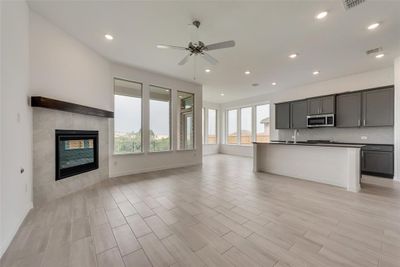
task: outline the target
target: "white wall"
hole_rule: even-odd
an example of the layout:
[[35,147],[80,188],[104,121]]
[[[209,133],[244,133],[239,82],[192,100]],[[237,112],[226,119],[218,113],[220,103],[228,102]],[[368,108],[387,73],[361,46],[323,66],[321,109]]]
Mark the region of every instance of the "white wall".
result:
[[[279,130],[275,130],[275,113],[273,103],[288,101],[323,95],[333,94],[342,92],[353,91],[389,85],[393,85],[394,81],[393,68],[388,68],[341,77],[326,81],[306,85],[281,91],[277,91],[272,93],[228,103],[222,104],[221,107],[223,111],[229,108],[238,107],[268,102],[271,104],[271,110],[270,114],[271,118],[271,140],[275,140],[279,139]],[[234,150],[237,153],[244,155],[252,155],[249,151],[248,147],[240,147]],[[224,149],[227,145],[221,145],[220,151],[228,153],[228,150]]]
[[[172,89],[172,145],[175,151],[152,153],[146,152],[138,154],[114,155],[110,155],[110,177],[114,177],[131,174],[171,168],[199,164],[202,162],[202,123],[201,119],[202,97],[202,86],[197,84],[192,83],[150,72],[130,67],[117,64],[112,64],[111,69],[111,76],[143,83],[143,147],[148,147],[149,143],[149,127],[148,123],[149,119],[148,94],[148,88],[150,84]],[[177,145],[177,118],[176,114],[177,104],[177,90],[195,93],[195,109],[194,113],[195,121],[195,145],[196,149],[192,151],[176,151]],[[113,120],[110,120],[110,151],[113,152]]]
[[[1,200],[0,219],[1,223],[0,236],[0,255],[2,255],[14,236],[27,213],[32,206],[32,120],[31,109],[28,105],[29,71],[29,10],[27,5],[24,1],[6,2],[1,1],[1,96]],[[26,171],[21,174],[21,167]]]
[[30,48],[31,72],[30,79],[31,94],[53,98],[65,101],[112,111],[113,103],[112,78],[110,74],[110,65],[107,60],[45,19],[31,10],[30,17],[30,39],[31,43]]
[[400,57],[399,57],[395,59],[394,66],[394,73],[395,95],[395,131],[394,135],[395,153],[395,165],[394,172],[395,170],[394,178],[395,180],[400,181]]

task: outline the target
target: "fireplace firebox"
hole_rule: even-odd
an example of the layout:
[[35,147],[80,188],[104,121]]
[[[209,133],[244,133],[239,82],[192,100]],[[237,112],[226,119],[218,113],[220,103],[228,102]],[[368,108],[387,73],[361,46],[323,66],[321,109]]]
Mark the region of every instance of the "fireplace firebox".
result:
[[65,130],[55,130],[56,139],[56,180],[60,180],[69,177],[86,172],[98,169],[98,131],[87,131]]

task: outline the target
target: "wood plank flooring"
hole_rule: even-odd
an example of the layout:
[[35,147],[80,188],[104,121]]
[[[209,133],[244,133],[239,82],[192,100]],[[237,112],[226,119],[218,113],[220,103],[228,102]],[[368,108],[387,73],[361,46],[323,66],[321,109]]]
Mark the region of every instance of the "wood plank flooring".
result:
[[223,155],[205,156],[203,165],[110,179],[85,190],[32,210],[28,215],[1,261],[1,267],[43,267],[82,267],[207,266],[278,266],[366,266],[389,267],[400,266],[400,184],[387,180],[377,180],[369,177],[363,178],[362,193],[352,193],[336,187],[263,173],[252,173],[252,159]]

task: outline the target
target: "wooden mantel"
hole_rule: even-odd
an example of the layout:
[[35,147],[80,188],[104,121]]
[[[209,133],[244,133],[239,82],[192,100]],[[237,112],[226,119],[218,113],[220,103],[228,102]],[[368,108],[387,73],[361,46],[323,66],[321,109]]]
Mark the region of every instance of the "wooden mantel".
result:
[[31,96],[31,107],[39,107],[58,110],[69,112],[77,113],[86,115],[103,117],[108,118],[114,118],[114,112],[109,111],[91,107],[81,105],[62,101],[48,98],[40,96]]

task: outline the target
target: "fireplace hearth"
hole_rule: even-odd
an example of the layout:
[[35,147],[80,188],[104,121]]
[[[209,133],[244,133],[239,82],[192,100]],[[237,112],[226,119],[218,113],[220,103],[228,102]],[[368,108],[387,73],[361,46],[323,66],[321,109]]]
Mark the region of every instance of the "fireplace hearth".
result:
[[91,171],[99,168],[98,152],[98,131],[63,130],[55,130],[56,148],[56,181],[82,173]]

